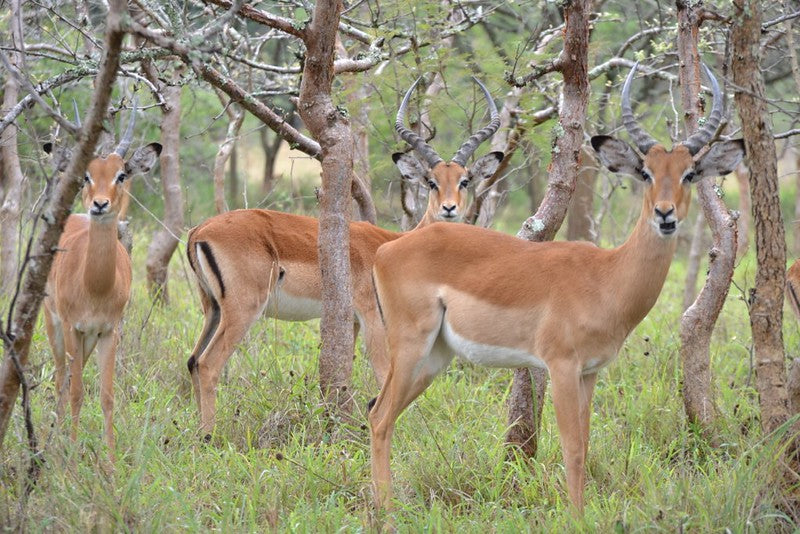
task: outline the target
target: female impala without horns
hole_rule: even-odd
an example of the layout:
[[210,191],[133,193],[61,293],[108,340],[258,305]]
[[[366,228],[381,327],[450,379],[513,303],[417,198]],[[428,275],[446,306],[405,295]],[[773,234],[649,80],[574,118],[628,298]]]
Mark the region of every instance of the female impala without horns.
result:
[[[232,211],[211,218],[189,232],[187,255],[197,279],[205,319],[203,329],[188,361],[188,365],[201,418],[201,430],[207,438],[214,427],[216,388],[221,370],[251,326],[265,311],[268,316],[284,320],[299,321],[321,317],[321,279],[318,256],[318,219],[268,210],[250,209]],[[467,186],[474,181],[493,175],[504,155],[499,152],[492,152],[475,161],[469,170],[465,166],[467,160],[481,143],[492,135],[499,127],[499,115],[487,89],[476,79],[486,98],[491,115],[491,123],[465,141],[450,162],[444,162],[430,145],[403,125],[407,104],[419,78],[405,94],[397,114],[395,127],[400,136],[424,160],[425,166],[409,153],[394,153],[393,158],[404,179],[425,184],[430,189],[427,210],[417,229],[438,220],[447,221],[461,220],[467,199]],[[354,307],[377,380],[381,384],[387,372],[383,326],[377,310],[371,276],[375,252],[379,246],[402,235],[364,222],[352,222],[350,226],[350,255]]]
[[[131,261],[125,249],[118,239],[118,215],[123,202],[124,184],[132,175],[149,172],[162,149],[160,144],[152,143],[136,150],[129,160],[124,160],[132,140],[136,109],[135,103],[127,130],[115,151],[107,156],[93,159],[87,167],[82,194],[84,207],[88,208],[88,214],[73,214],[68,217],[48,279],[44,307],[46,329],[55,360],[55,381],[57,400],[57,416],[60,424],[63,418],[66,399],[65,377],[69,376],[69,391],[72,419],[71,439],[75,440],[83,396],[82,372],[90,354],[97,345],[101,404],[104,417],[104,434],[110,459],[114,459],[113,414],[113,381],[116,349],[122,315],[129,298],[131,281]],[[66,149],[58,149],[48,142],[43,149],[49,153],[55,151],[54,159],[64,165],[69,159]],[[69,362],[69,374],[66,367]]]
[[666,277],[676,245],[675,234],[690,205],[690,184],[705,177],[728,174],[744,156],[742,141],[717,142],[696,162],[693,157],[708,143],[721,120],[722,94],[711,72],[705,68],[714,92],[713,108],[703,128],[668,152],[637,125],[628,97],[636,65],[627,77],[622,94],[622,121],[643,156],[624,142],[608,136],[594,136],[590,142],[609,171],[629,174],[645,182],[641,216],[628,240],[616,249],[602,249],[585,242],[530,242],[489,230],[465,225],[435,224],[382,246],[378,251],[373,272],[389,348],[390,370],[378,397],[370,402],[372,473],[377,506],[391,505],[390,441],[398,416],[452,360],[453,352],[476,364],[494,367],[546,367],[550,372],[554,405],[564,459],[569,497],[578,511],[583,509],[584,463],[588,447],[591,400],[597,372],[616,356],[624,340],[654,305]]

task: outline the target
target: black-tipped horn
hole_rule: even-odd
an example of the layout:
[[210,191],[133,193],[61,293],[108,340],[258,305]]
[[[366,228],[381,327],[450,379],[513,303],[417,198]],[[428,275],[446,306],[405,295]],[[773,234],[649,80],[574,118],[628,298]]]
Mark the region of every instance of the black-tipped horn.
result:
[[472,155],[479,145],[494,134],[500,126],[500,117],[496,106],[488,90],[480,80],[473,76],[473,80],[477,83],[482,90],[486,98],[491,118],[488,125],[471,136],[462,145],[451,160],[461,166],[465,166],[467,159]]
[[137,98],[134,96],[131,113],[127,128],[123,136],[114,152],[122,158],[124,158],[131,144],[133,137],[133,133],[136,119],[137,103]]
[[396,117],[395,128],[401,138],[411,146],[428,164],[432,168],[443,160],[430,145],[421,137],[404,126],[406,110],[411,94],[423,77],[419,77],[407,91],[402,101]]
[[630,87],[639,63],[637,61],[632,68],[625,81],[622,92],[622,121],[631,138],[643,154],[646,154],[657,142],[643,129],[638,124],[633,114],[630,102]]
[[722,119],[722,110],[723,96],[717,81],[712,72],[704,63],[700,63],[711,85],[713,98],[712,109],[702,128],[701,128],[682,143],[683,145],[687,147],[692,155],[696,154],[709,142],[716,131]]

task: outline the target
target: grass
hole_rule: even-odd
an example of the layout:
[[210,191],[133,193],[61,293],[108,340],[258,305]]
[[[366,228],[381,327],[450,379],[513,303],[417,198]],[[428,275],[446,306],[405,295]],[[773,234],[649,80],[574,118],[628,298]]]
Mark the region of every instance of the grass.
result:
[[[140,233],[134,252],[135,287],[127,314],[117,368],[115,424],[118,460],[113,474],[106,466],[95,359],[85,369],[87,393],[75,445],[61,432],[50,432],[54,408],[53,366],[43,328],[38,326],[30,355],[37,386],[33,392],[35,427],[45,443],[47,463],[23,513],[19,508],[20,476],[25,468],[25,437],[18,409],[0,455],[0,527],[40,531],[282,531],[303,532],[374,531],[379,523],[371,503],[368,432],[362,412],[349,424],[331,419],[320,404],[317,379],[318,332],[316,323],[284,323],[266,319],[258,323],[229,362],[220,387],[216,431],[211,445],[202,444],[197,432],[198,420],[185,363],[202,323],[199,304],[180,253],[172,260],[170,285],[171,305],[152,308],[144,288],[145,232]],[[398,503],[393,519],[400,532],[648,531],[737,532],[792,531],[798,527],[781,511],[784,501],[777,478],[778,443],[761,435],[749,356],[749,322],[739,291],[732,289],[712,343],[712,362],[719,415],[714,431],[719,446],[713,448],[687,424],[682,404],[678,329],[684,265],[677,259],[657,306],[627,340],[617,361],[600,374],[594,404],[584,519],[574,519],[567,505],[564,472],[551,403],[546,404],[539,452],[536,458],[508,457],[503,441],[511,372],[454,364],[401,417],[394,441],[393,465]],[[360,352],[353,372],[359,410],[376,392],[373,377]],[[755,266],[749,257],[737,269],[737,284],[751,285]],[[794,320],[784,328],[789,352],[796,352],[800,338]]]

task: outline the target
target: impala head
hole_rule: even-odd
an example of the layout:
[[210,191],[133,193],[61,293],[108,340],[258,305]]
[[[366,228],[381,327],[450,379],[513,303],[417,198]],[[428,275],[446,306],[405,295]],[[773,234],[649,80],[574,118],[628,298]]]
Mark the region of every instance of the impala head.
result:
[[503,158],[503,152],[492,152],[476,160],[470,168],[466,168],[466,162],[480,144],[496,132],[500,123],[499,113],[487,89],[477,78],[473,78],[485,95],[491,115],[491,123],[467,139],[462,145],[450,162],[445,162],[424,139],[404,126],[406,109],[411,95],[422,77],[419,77],[405,94],[397,114],[395,127],[400,136],[417,154],[421,160],[410,153],[402,152],[393,154],[393,159],[400,171],[403,179],[424,184],[429,190],[427,214],[435,214],[435,220],[458,221],[463,217],[467,200],[467,188],[474,181],[479,181],[493,175]]
[[[152,143],[138,148],[127,161],[125,157],[131,145],[135,123],[136,101],[134,100],[131,116],[125,134],[114,151],[107,155],[94,158],[87,166],[82,193],[83,204],[92,218],[98,220],[108,220],[117,216],[125,194],[123,185],[133,175],[147,173],[154,165],[163,147],[158,143]],[[49,154],[53,154],[53,162],[57,171],[64,172],[71,157],[71,150],[67,148],[57,147],[50,143],[44,143],[43,150]],[[80,127],[79,116],[77,122]]]
[[711,139],[720,123],[722,115],[722,93],[712,72],[703,63],[703,68],[712,86],[713,98],[712,109],[702,128],[681,143],[669,150],[659,144],[637,124],[632,111],[630,101],[630,86],[639,63],[633,67],[624,84],[622,94],[622,120],[631,138],[638,148],[639,152],[625,142],[609,136],[595,136],[590,141],[604,166],[612,171],[631,175],[645,182],[643,217],[648,217],[651,226],[662,237],[672,237],[688,212],[691,194],[690,185],[710,176],[723,176],[733,171],[744,156],[744,145],[742,140],[721,141],[711,146],[708,151],[699,158],[694,158]]

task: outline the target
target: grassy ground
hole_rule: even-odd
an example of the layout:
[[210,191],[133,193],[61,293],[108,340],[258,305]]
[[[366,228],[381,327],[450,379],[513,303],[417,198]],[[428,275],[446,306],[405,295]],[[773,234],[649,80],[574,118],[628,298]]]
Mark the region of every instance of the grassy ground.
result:
[[[185,260],[177,255],[172,265],[171,304],[164,308],[150,306],[144,287],[145,234],[140,234],[135,252],[135,288],[127,314],[117,369],[115,424],[118,456],[115,472],[109,474],[101,437],[102,423],[94,359],[86,368],[87,392],[77,444],[50,430],[54,406],[53,367],[43,328],[38,327],[31,354],[37,385],[33,394],[36,429],[44,437],[48,461],[24,511],[19,510],[19,474],[25,470],[25,436],[18,409],[0,455],[0,526],[38,531],[181,531],[185,530],[326,532],[375,530],[377,521],[371,505],[368,432],[363,412],[355,415],[356,425],[331,420],[319,404],[316,365],[318,335],[316,323],[282,323],[262,319],[230,361],[220,387],[217,430],[211,445],[202,444],[196,431],[198,421],[185,363],[201,326],[199,303],[187,280]],[[567,505],[564,472],[552,408],[547,402],[539,453],[535,459],[507,458],[503,440],[510,372],[454,364],[401,417],[394,441],[393,465],[398,502],[394,522],[402,532],[636,531],[759,532],[797,528],[781,511],[783,500],[775,479],[776,445],[761,435],[749,351],[749,325],[740,290],[733,288],[713,339],[712,361],[719,412],[713,447],[686,424],[680,392],[681,376],[678,329],[684,265],[677,260],[657,306],[630,337],[616,362],[600,374],[594,405],[584,519],[574,520]],[[377,392],[365,359],[359,353],[354,379],[360,409]],[[755,268],[749,258],[737,268],[737,283],[743,288],[752,283]],[[787,348],[796,353],[800,337],[794,320],[785,327]]]

